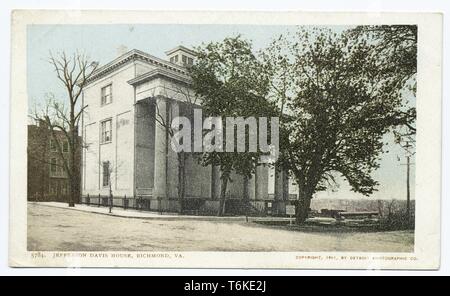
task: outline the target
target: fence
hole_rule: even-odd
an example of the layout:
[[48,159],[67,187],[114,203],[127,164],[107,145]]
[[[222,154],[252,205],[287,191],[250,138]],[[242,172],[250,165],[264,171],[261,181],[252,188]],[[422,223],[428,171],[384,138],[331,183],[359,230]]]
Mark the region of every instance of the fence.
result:
[[[181,203],[178,199],[168,198],[170,199],[149,199],[148,197],[136,196],[124,196],[92,195],[89,194],[81,197],[81,203],[89,206],[106,207],[121,208],[125,210],[130,209],[144,211],[169,212],[180,213],[180,206],[183,210],[182,213],[192,215],[216,215],[219,207],[219,200],[191,197],[183,199]],[[272,209],[278,201],[268,200],[254,200],[248,201],[240,199],[227,199],[225,203],[226,214],[231,215],[265,216],[268,215],[282,216],[285,214],[276,212]],[[286,203],[286,201],[279,201],[280,207]]]
[[28,201],[39,202],[69,202],[69,197],[67,194],[63,194],[37,193],[33,193],[35,194],[28,195],[27,198]]
[[151,211],[150,201],[152,200],[141,197],[127,197],[126,195],[122,197],[107,196],[101,195],[89,195],[82,196],[81,200],[81,204],[92,206],[114,207],[119,208],[127,209],[144,210]]

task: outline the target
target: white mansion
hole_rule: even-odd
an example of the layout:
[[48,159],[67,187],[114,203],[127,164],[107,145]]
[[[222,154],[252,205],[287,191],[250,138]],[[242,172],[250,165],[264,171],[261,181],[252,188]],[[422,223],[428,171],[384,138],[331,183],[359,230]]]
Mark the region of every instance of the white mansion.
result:
[[[84,143],[82,166],[82,188],[83,202],[95,203],[94,199],[99,196],[108,196],[111,187],[114,197],[128,198],[127,205],[132,207],[136,200],[145,200],[148,209],[163,211],[178,211],[178,170],[177,155],[170,147],[167,131],[156,118],[156,109],[163,120],[170,117],[175,111],[182,114],[190,84],[185,66],[194,62],[195,53],[181,45],[167,52],[168,60],[161,59],[138,50],[131,50],[96,70],[83,91],[83,106],[87,106],[82,119],[82,135]],[[228,184],[227,199],[234,201],[242,200],[245,191],[254,208],[283,213],[285,204],[289,197],[289,182],[286,174],[275,172],[261,165],[249,182],[244,182],[243,177],[235,174],[232,176],[233,182]],[[217,211],[220,191],[220,171],[218,167],[203,167],[193,157],[188,157],[185,169],[186,187],[186,208],[195,208],[198,212],[211,213]],[[120,206],[125,203],[119,199],[114,199],[114,204]]]

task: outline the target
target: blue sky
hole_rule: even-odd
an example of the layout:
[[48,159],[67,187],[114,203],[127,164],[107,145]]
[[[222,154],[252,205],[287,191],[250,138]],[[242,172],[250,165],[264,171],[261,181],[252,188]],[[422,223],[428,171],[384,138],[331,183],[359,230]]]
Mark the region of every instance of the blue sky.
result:
[[[287,32],[298,29],[292,26],[263,26],[241,25],[125,25],[30,25],[27,29],[27,67],[28,75],[27,80],[29,105],[41,102],[45,99],[45,94],[50,92],[61,98],[64,94],[64,90],[56,78],[52,67],[48,62],[49,52],[57,53],[64,51],[69,54],[78,51],[84,52],[92,59],[103,65],[117,57],[118,48],[125,45],[129,50],[138,49],[161,58],[166,58],[164,52],[179,45],[194,47],[212,41],[219,41],[226,37],[240,35],[252,41],[255,50],[266,47],[271,40]],[[383,155],[381,162],[381,168],[373,175],[381,184],[378,192],[372,195],[370,199],[388,199],[392,198],[401,199],[406,199],[406,166],[402,165],[405,161],[403,149],[392,143],[390,135],[385,137],[390,143],[388,147],[389,153]],[[339,189],[333,191],[329,190],[318,195],[318,197],[333,198],[365,198],[361,195],[351,192],[346,184],[341,184]],[[415,175],[413,166],[411,183],[412,187],[412,197],[414,197],[414,187]],[[332,27],[336,31],[341,31],[346,27]]]

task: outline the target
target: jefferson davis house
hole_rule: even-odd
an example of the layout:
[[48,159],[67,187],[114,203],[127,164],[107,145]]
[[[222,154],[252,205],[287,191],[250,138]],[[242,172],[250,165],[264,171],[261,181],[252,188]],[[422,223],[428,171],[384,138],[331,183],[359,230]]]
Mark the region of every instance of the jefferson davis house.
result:
[[[168,58],[162,59],[138,50],[132,50],[122,54],[112,61],[98,68],[90,78],[83,92],[83,105],[87,107],[82,119],[83,152],[82,157],[82,203],[107,205],[107,199],[112,191],[114,206],[144,209],[165,212],[178,212],[180,205],[178,198],[178,164],[176,151],[172,151],[166,125],[161,122],[167,122],[171,117],[183,116],[187,109],[190,80],[185,66],[194,63],[195,53],[186,47],[180,46],[166,52]],[[252,178],[246,182],[241,175],[232,174],[232,182],[228,184],[226,209],[228,213],[242,214],[244,208],[248,211],[248,206],[244,206],[243,197],[249,196],[251,210],[260,213],[283,214],[285,207],[297,195],[289,194],[289,189],[295,192],[295,184],[289,181],[286,173],[278,172],[266,166],[259,166]],[[189,153],[186,157],[185,172],[185,197],[183,210],[204,214],[215,214],[219,206],[220,184],[220,167],[203,166]]]

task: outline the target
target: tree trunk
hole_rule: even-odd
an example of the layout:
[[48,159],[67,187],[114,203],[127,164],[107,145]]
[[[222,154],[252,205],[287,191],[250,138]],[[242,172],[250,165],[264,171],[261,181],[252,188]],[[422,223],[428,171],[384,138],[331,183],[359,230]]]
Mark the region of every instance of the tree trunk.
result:
[[250,214],[250,206],[251,208],[250,201],[250,190],[249,192],[250,179],[249,177],[245,175],[244,178],[244,193],[243,197],[244,203],[244,212],[246,220],[247,223],[248,221],[248,217]]
[[70,180],[69,178],[69,185],[70,189],[69,198],[69,202],[68,200],[69,207],[75,207],[76,190],[76,186],[74,180]]
[[[70,189],[69,198],[68,204],[69,202],[69,207],[73,207],[75,206],[75,202],[76,189],[75,191],[76,185],[76,169],[75,164],[76,142],[75,129],[73,124],[70,125],[69,133],[70,139],[68,139],[69,145],[69,150],[70,154],[69,158],[69,162],[68,166],[70,170],[70,174],[68,174],[69,185]],[[73,112],[71,112],[71,124],[75,120],[72,120],[73,116]]]
[[113,196],[112,183],[111,176],[112,168],[108,166],[107,178],[108,180],[109,192],[108,201],[109,213],[112,213],[112,209],[114,204]]
[[180,152],[179,154],[178,152],[178,190],[179,208],[179,212],[183,214],[183,201],[185,197],[185,157],[184,152]]
[[69,165],[70,171],[70,180],[71,186],[69,201],[69,207],[74,207],[75,205],[77,178],[76,173],[77,175],[76,160],[76,154],[78,146],[77,136],[78,132],[76,125],[75,114],[75,101],[71,96],[70,103],[70,115],[69,138],[70,136],[69,143],[70,161]]
[[226,203],[225,205],[226,199],[226,191],[230,173],[228,172],[223,172],[221,179],[222,183],[221,186],[220,199],[219,203],[218,216],[223,216],[225,213]]
[[407,195],[407,202],[406,209],[407,220],[408,226],[411,221],[411,210],[410,191],[410,156],[407,156]]
[[70,190],[69,195],[69,199],[68,204],[69,202],[69,207],[74,207],[75,205],[76,187],[76,182],[75,178],[76,178],[75,172],[76,168],[74,162],[74,154],[71,150],[70,157],[70,161],[69,166],[70,170],[70,174],[68,174],[69,188]]
[[244,213],[246,217],[246,222],[248,222],[249,209],[250,205],[250,201],[249,182],[249,178],[248,176],[244,176],[243,179],[243,193],[244,209]]
[[305,194],[307,195],[302,195],[297,207],[296,208],[296,224],[300,225],[305,223],[305,222],[308,217],[309,212],[311,203],[312,195],[310,194]]

